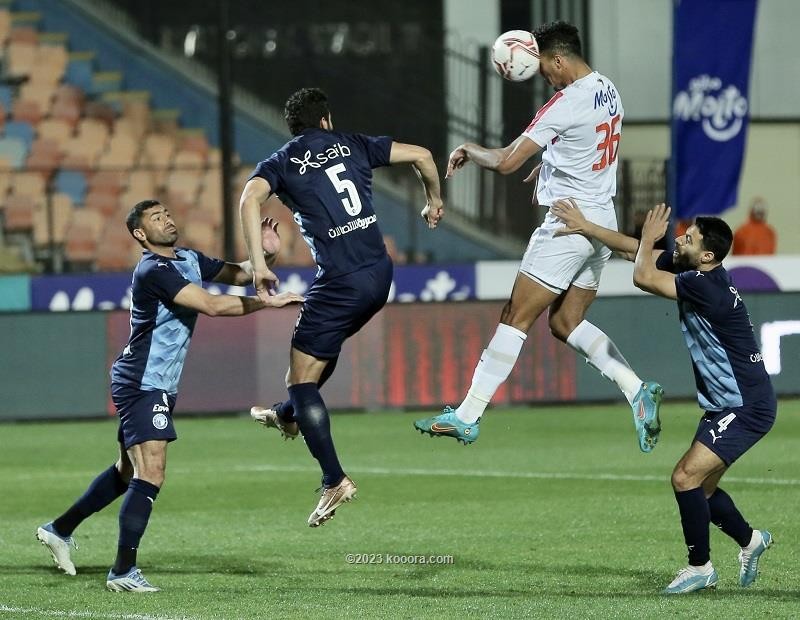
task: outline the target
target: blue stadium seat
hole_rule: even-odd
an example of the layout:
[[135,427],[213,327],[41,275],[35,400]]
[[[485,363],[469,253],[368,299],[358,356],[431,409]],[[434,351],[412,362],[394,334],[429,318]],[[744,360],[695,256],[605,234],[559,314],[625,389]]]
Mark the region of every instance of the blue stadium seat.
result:
[[55,191],[66,193],[75,205],[83,204],[87,188],[87,181],[83,172],[78,171],[60,170],[55,177]]
[[19,168],[23,166],[29,150],[25,142],[18,138],[10,137],[0,138],[0,157],[8,159],[12,167]]
[[93,70],[92,61],[88,59],[81,59],[70,59],[66,68],[64,79],[69,84],[79,87],[85,92],[92,92],[93,84]]
[[23,121],[14,121],[6,123],[4,133],[7,138],[15,138],[20,140],[26,144],[26,150],[29,150],[35,137],[35,131],[33,127],[30,123]]
[[7,86],[0,86],[0,103],[7,112],[11,111],[13,104],[13,96],[11,87]]

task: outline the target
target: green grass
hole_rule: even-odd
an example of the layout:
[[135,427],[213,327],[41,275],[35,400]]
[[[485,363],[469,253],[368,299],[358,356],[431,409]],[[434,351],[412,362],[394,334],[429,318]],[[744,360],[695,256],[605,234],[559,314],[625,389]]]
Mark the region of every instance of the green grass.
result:
[[[413,413],[335,415],[333,425],[341,461],[359,486],[359,500],[341,508],[333,521],[318,529],[307,528],[305,520],[317,501],[318,471],[301,440],[287,443],[244,418],[178,419],[179,441],[170,446],[167,478],[139,553],[139,567],[163,591],[153,595],[112,594],[104,591],[104,578],[115,554],[118,503],[91,518],[77,530],[76,578],[56,573],[45,549],[34,540],[35,527],[61,513],[85,488],[94,475],[115,459],[115,421],[2,425],[0,433],[0,618],[220,618],[331,617],[666,618],[787,618],[799,616],[800,402],[785,402],[773,432],[733,467],[723,485],[755,527],[769,527],[778,542],[763,558],[761,576],[749,590],[737,586],[736,545],[714,528],[711,553],[721,580],[716,592],[667,599],[658,593],[686,562],[678,515],[669,483],[670,469],[688,445],[700,413],[692,404],[665,404],[663,441],[650,456],[639,453],[630,415],[622,405],[493,410],[485,418],[479,442],[466,448],[449,439],[424,438],[412,430]],[[453,565],[350,565],[344,560],[347,553],[453,555]]]

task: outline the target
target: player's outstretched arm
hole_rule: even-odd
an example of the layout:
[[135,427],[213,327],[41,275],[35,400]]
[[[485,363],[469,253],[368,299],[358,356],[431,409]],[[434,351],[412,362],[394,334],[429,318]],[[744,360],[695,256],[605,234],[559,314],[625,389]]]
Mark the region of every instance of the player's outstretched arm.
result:
[[571,234],[579,234],[596,239],[613,251],[617,252],[624,258],[631,261],[635,259],[639,244],[637,239],[598,225],[586,219],[572,198],[557,201],[551,207],[551,212],[565,223],[565,227],[556,231],[555,236],[561,236]]
[[404,143],[392,142],[390,154],[390,164],[410,163],[414,169],[424,188],[426,196],[426,205],[423,209],[421,214],[431,229],[436,227],[444,214],[444,206],[442,201],[438,170],[429,150],[423,147]]
[[[233,263],[227,262],[212,281],[237,286],[245,286],[253,282],[254,272],[251,261],[248,260],[240,263]],[[272,218],[266,216],[261,223],[261,238],[263,254],[267,266],[271,268],[277,258],[280,248],[280,237],[277,232],[278,222]]]
[[663,203],[648,212],[642,230],[642,237],[635,261],[633,280],[635,285],[639,288],[656,295],[672,299],[677,299],[677,293],[674,274],[657,269],[656,262],[656,254],[653,250],[654,244],[665,234],[668,227],[670,210]]
[[194,310],[209,316],[242,316],[269,307],[281,307],[289,304],[302,302],[305,298],[295,293],[283,293],[270,296],[265,301],[255,296],[213,295],[201,287],[190,283],[180,290],[173,299],[174,303]]
[[256,177],[247,182],[240,200],[240,218],[253,272],[252,280],[258,295],[263,301],[268,302],[268,297],[276,293],[278,282],[278,278],[269,268],[265,259],[261,242],[261,217],[260,213],[262,203],[267,200],[271,192],[270,184],[264,178]]
[[525,135],[521,135],[514,142],[503,148],[490,149],[473,143],[465,143],[453,150],[449,158],[445,179],[453,176],[456,170],[461,169],[469,160],[473,161],[482,168],[492,170],[504,175],[510,174],[516,171],[531,157],[541,150],[541,147]]

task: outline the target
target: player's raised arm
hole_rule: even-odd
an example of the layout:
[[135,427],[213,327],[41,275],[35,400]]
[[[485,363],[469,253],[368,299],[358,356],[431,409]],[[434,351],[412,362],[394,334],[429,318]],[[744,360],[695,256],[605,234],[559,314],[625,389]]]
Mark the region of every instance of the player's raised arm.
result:
[[505,147],[492,149],[472,143],[465,143],[453,150],[449,158],[447,170],[445,178],[449,178],[469,161],[473,161],[482,168],[493,170],[504,175],[510,174],[516,171],[531,157],[541,150],[541,147],[525,135],[521,135],[513,142]]
[[677,293],[674,274],[659,270],[656,265],[656,260],[653,246],[667,231],[669,220],[669,209],[663,203],[648,212],[642,230],[642,236],[636,257],[633,278],[634,284],[639,288],[653,294],[672,299],[677,299]]
[[[213,281],[238,286],[245,286],[253,282],[254,271],[251,261],[248,260],[240,263],[234,263],[226,262]],[[277,231],[279,222],[270,217],[265,217],[261,223],[261,239],[263,254],[266,264],[270,268],[274,264],[280,250],[280,237]]]
[[390,154],[390,164],[410,163],[423,184],[426,196],[426,205],[421,214],[428,224],[429,228],[435,228],[445,213],[441,194],[438,170],[429,150],[423,147],[404,143],[392,142]]
[[244,237],[253,271],[253,283],[260,298],[265,301],[268,296],[275,294],[279,278],[268,268],[261,242],[261,217],[260,213],[262,203],[267,200],[271,192],[270,184],[264,178],[256,177],[249,180],[245,187],[240,200],[240,216]]

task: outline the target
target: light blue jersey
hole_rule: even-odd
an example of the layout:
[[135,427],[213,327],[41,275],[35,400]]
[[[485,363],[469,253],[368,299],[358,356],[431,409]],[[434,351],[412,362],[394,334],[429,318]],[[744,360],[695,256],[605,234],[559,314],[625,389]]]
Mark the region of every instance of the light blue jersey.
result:
[[133,273],[131,301],[131,332],[127,345],[111,367],[112,383],[126,385],[145,391],[160,390],[172,395],[176,394],[187,351],[197,318],[197,311],[173,303],[175,296],[187,285],[191,283],[201,286],[203,281],[212,280],[220,271],[225,263],[221,260],[209,258],[194,250],[176,247],[177,258],[173,259],[145,251]]

